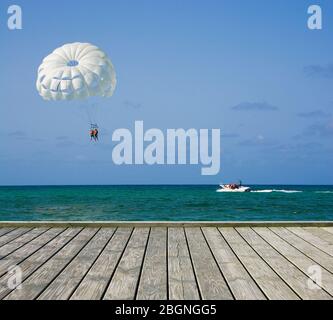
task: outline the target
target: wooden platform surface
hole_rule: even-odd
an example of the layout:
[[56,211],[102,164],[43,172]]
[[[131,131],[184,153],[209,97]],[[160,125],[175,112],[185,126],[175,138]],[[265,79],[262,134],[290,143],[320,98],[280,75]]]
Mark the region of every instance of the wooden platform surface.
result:
[[[28,225],[23,226],[4,224],[0,227],[0,299],[73,299],[103,299],[174,300],[205,299],[333,299],[333,226],[300,225],[294,224],[280,225],[240,224],[233,226],[196,224],[192,225],[157,225],[141,224],[137,226],[126,225],[112,226],[84,225]],[[18,282],[21,276],[22,283]]]

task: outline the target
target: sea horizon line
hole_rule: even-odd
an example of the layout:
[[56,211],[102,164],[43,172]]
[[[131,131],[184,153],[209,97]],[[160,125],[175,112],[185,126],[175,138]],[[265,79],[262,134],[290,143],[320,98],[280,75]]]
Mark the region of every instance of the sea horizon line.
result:
[[[172,183],[144,184],[146,183],[138,184],[127,184],[122,184],[32,184],[4,185],[0,185],[0,188],[15,187],[125,187],[148,186],[217,186],[222,183],[215,183],[217,184],[209,183],[204,184],[186,183],[182,184]],[[281,183],[245,183],[245,185],[254,186],[300,186],[298,187],[307,186],[316,186],[320,187],[322,186],[333,187],[333,184],[300,184],[296,183],[288,184],[290,183],[285,184]]]

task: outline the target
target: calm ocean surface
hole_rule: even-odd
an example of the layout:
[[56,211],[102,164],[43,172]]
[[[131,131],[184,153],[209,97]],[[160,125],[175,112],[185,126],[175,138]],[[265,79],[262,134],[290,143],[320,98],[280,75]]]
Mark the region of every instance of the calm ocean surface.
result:
[[138,221],[143,220],[192,220],[196,221],[237,220],[333,220],[333,186],[252,186],[253,190],[260,192],[242,193],[216,193],[217,186],[79,186],[35,187],[0,187],[0,220],[124,220]]

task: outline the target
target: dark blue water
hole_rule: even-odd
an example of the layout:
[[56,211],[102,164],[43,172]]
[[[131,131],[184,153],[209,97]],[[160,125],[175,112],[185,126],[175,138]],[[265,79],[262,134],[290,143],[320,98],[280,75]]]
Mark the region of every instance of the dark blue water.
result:
[[333,186],[278,186],[252,186],[253,190],[260,192],[242,193],[216,193],[217,186],[68,186],[46,187],[0,187],[0,221],[8,220],[12,221],[23,220],[128,220],[134,221],[151,220],[184,221],[251,220],[333,220]]

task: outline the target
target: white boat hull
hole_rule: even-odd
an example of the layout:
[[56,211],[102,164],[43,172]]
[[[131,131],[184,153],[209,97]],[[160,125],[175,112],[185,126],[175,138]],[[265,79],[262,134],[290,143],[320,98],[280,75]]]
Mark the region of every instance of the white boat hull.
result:
[[221,186],[221,188],[216,191],[219,192],[249,192],[251,191],[250,187],[248,187],[242,186],[235,189],[227,188],[225,186]]

